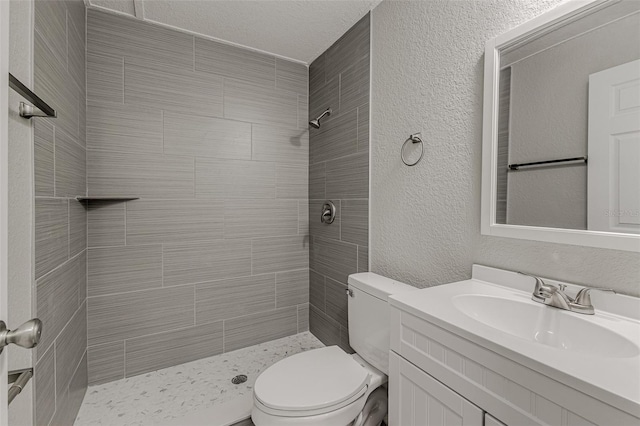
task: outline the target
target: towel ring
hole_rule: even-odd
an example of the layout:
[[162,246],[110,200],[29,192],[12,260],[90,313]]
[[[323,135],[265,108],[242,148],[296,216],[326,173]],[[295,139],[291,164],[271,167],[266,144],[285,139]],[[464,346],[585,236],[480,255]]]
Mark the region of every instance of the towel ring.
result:
[[[408,166],[414,166],[419,163],[422,159],[424,154],[424,145],[422,139],[419,137],[420,133],[417,133],[410,135],[408,139],[403,143],[401,150],[401,158],[404,164]],[[404,155],[405,148],[408,142],[412,142],[413,144],[420,143],[420,147],[421,149],[419,158],[415,162],[411,163],[407,162]]]

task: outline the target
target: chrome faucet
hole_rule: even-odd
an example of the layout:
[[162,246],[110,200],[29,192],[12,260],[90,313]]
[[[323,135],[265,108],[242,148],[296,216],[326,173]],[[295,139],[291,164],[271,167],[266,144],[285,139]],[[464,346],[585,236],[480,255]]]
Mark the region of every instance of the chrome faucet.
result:
[[589,288],[585,287],[580,290],[574,299],[565,294],[566,285],[562,284],[556,285],[546,283],[539,277],[524,273],[518,272],[520,274],[535,278],[535,286],[531,297],[533,301],[557,308],[583,314],[593,315],[595,312],[593,305],[591,303],[590,290],[606,291],[616,293],[614,290],[605,288]]

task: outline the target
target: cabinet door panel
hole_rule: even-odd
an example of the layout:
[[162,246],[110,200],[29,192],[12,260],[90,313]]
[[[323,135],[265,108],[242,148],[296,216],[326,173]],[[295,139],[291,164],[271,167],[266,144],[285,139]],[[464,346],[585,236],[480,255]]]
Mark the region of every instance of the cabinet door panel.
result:
[[390,352],[390,374],[389,379],[390,399],[389,416],[390,426],[483,426],[483,411],[444,385],[393,352]]
[[494,417],[487,413],[485,413],[484,418],[484,426],[506,426],[506,425],[498,420]]

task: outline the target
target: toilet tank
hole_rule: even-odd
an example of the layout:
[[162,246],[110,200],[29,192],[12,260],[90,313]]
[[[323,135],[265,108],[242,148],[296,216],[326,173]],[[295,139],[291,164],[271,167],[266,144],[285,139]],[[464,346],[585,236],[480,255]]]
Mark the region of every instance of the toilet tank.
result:
[[351,274],[348,279],[350,293],[348,299],[349,341],[350,346],[365,360],[379,370],[388,375],[388,365],[390,338],[390,308],[388,302],[388,296],[402,292],[418,290],[417,288],[370,272]]

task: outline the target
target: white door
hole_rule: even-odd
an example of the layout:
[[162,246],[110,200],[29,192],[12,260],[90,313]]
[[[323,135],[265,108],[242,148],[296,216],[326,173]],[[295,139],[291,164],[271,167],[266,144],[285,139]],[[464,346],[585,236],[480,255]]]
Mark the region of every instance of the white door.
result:
[[389,426],[483,426],[483,411],[479,408],[426,373],[393,352],[390,352],[389,397]]
[[589,82],[588,167],[588,230],[631,233],[640,234],[640,60],[637,60],[590,75]]
[[[9,1],[0,1],[0,80],[0,128],[0,320],[7,322],[7,265],[8,259],[7,242],[8,188],[8,88],[8,63],[9,41]],[[6,426],[8,422],[7,417],[8,407],[7,400],[7,351],[3,351],[0,355],[0,426]]]

